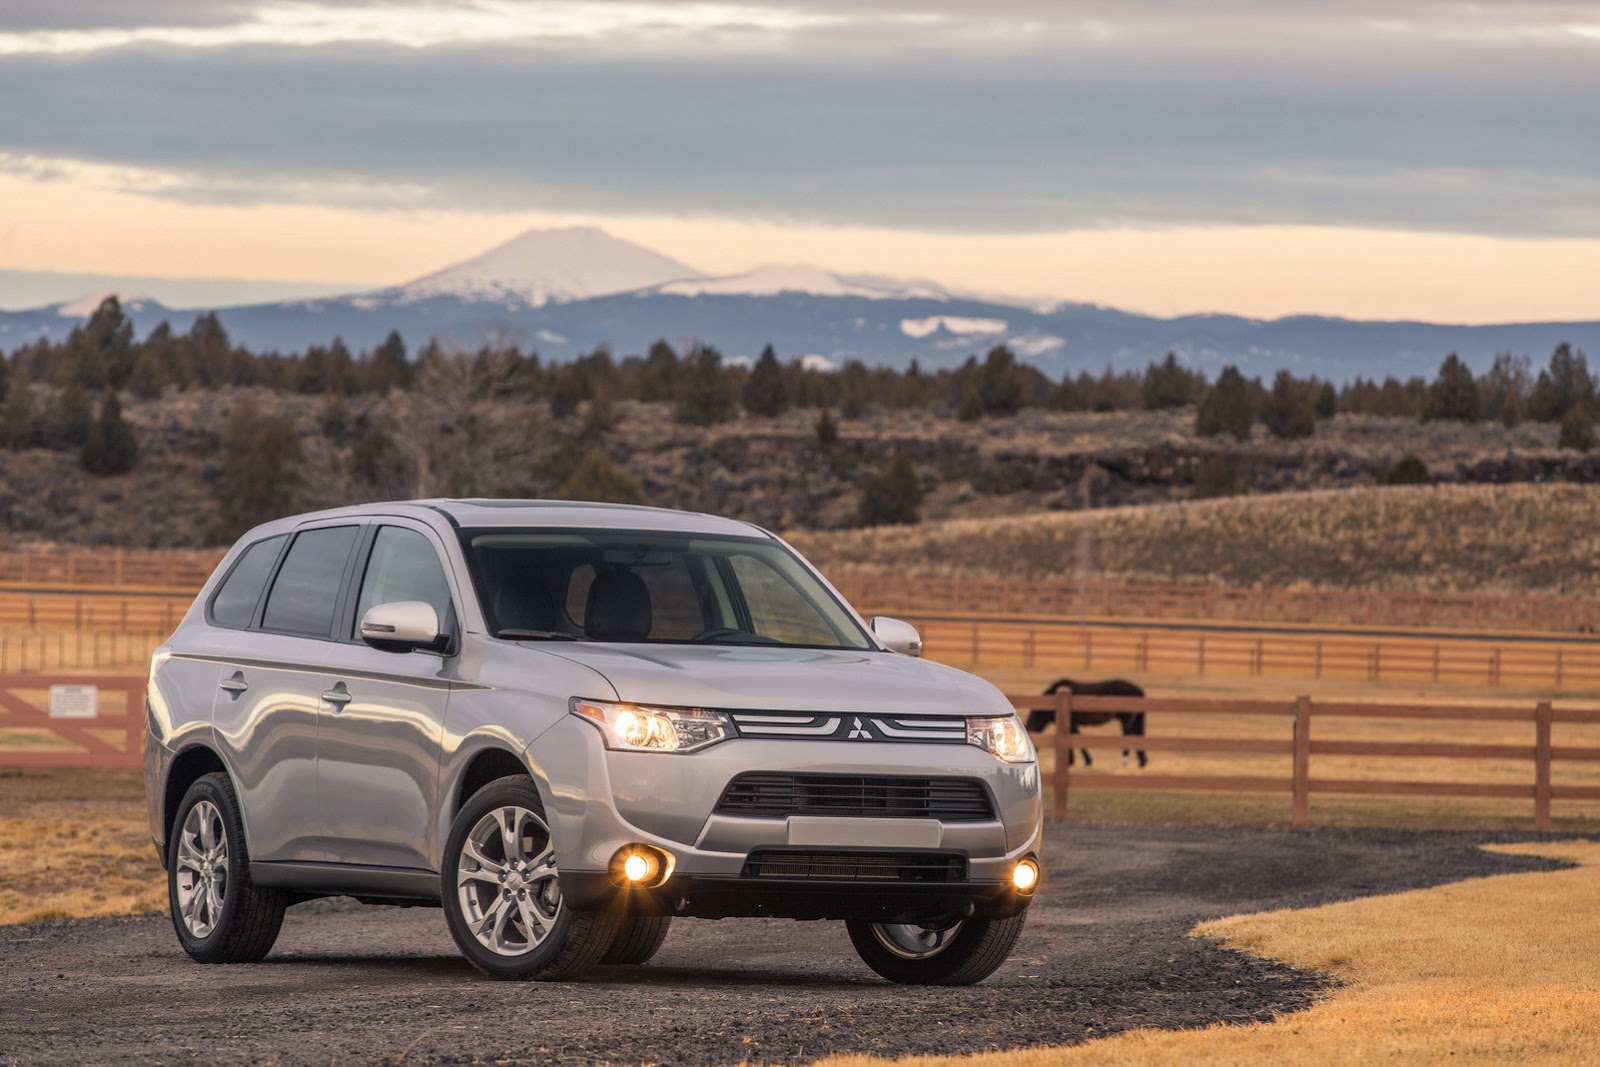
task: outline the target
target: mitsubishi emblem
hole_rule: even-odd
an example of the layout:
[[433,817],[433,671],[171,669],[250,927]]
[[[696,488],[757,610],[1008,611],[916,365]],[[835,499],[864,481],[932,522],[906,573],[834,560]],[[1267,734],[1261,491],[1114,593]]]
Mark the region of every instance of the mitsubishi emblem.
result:
[[865,727],[860,717],[853,718],[852,728],[848,735],[848,739],[871,739],[871,734]]

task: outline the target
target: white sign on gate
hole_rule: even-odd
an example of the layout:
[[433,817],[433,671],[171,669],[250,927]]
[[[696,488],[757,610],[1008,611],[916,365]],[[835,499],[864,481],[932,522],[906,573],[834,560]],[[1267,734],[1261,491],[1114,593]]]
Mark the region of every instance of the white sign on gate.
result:
[[52,685],[49,690],[49,717],[54,718],[96,718],[98,711],[98,691],[95,685]]

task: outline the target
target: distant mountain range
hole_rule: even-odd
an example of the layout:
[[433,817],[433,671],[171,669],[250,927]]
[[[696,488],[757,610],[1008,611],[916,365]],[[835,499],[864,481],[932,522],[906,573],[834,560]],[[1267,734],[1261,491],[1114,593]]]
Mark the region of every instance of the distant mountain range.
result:
[[[1298,316],[1267,320],[1215,314],[1159,318],[1089,304],[1052,304],[953,293],[931,283],[837,274],[807,266],[773,266],[730,277],[710,277],[659,253],[588,227],[531,231],[476,257],[402,285],[348,296],[215,308],[230,336],[254,350],[299,350],[340,337],[355,351],[369,349],[397,329],[414,350],[430,338],[471,350],[490,340],[510,341],[560,361],[605,344],[620,355],[642,352],[659,337],[681,348],[698,339],[733,359],[752,358],[769,342],[785,358],[804,357],[817,366],[837,366],[850,359],[902,368],[915,358],[925,369],[954,365],[1001,342],[1054,377],[1065,371],[1141,366],[1170,352],[1211,373],[1232,362],[1254,376],[1282,368],[1342,381],[1358,376],[1431,375],[1450,351],[1482,369],[1501,351],[1532,356],[1538,364],[1563,340],[1600,355],[1600,325],[1598,321],[1465,326]],[[89,315],[102,297],[98,294],[68,303],[0,315],[0,349],[8,350],[40,337],[62,338]],[[195,316],[131,295],[123,303],[141,335],[163,320],[184,331]]]

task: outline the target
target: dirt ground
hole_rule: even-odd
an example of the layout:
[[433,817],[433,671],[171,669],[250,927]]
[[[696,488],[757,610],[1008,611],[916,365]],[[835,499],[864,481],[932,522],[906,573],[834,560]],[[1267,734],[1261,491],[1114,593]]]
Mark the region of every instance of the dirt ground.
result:
[[393,1062],[676,1063],[795,1062],[837,1053],[950,1053],[1068,1044],[1138,1027],[1181,1028],[1264,1019],[1305,1008],[1330,980],[1187,936],[1196,923],[1230,914],[1319,904],[1491,874],[1558,866],[1550,860],[1482,852],[1484,834],[1067,825],[1047,828],[1045,882],[1013,959],[983,985],[956,990],[894,987],[877,979],[855,958],[841,924],[765,921],[679,922],[656,960],[645,966],[603,968],[579,982],[512,984],[483,980],[457,956],[437,910],[369,908],[340,899],[293,908],[274,953],[258,965],[206,968],[183,957],[165,915],[0,927],[0,1062]]

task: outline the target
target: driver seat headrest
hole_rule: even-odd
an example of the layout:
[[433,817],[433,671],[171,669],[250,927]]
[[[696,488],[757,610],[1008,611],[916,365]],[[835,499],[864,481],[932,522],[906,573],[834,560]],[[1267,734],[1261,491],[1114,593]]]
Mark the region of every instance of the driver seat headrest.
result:
[[594,640],[617,641],[641,641],[647,638],[653,626],[652,604],[648,588],[641,577],[629,569],[605,570],[596,575],[590,587],[586,602],[584,625],[586,635]]

